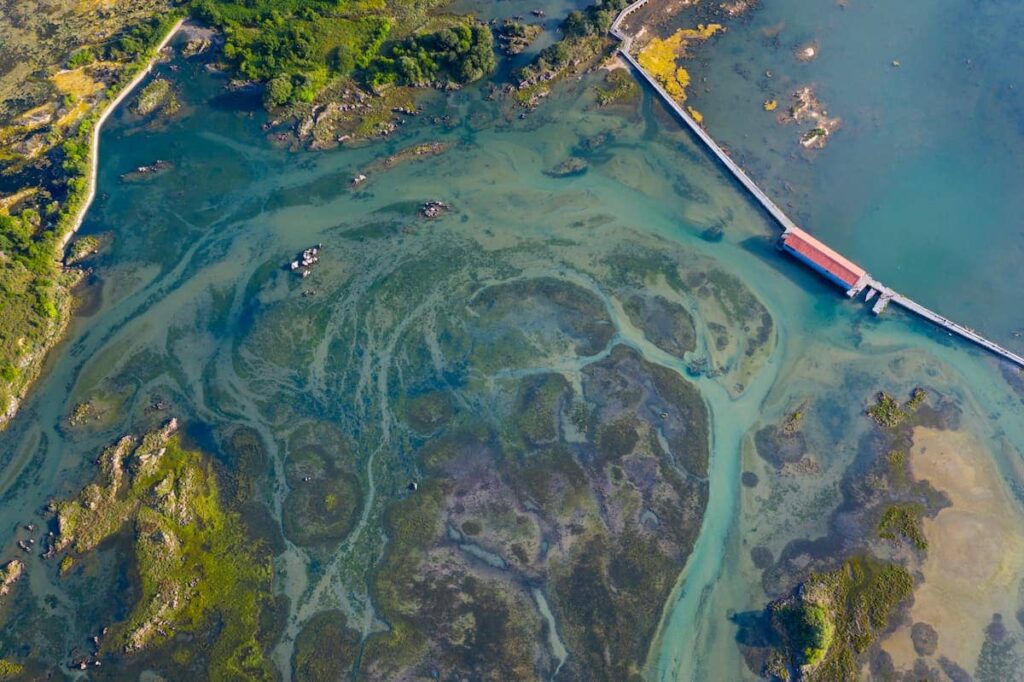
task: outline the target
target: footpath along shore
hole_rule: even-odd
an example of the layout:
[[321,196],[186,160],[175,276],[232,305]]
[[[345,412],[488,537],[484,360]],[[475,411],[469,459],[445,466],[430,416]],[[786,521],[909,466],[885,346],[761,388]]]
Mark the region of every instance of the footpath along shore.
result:
[[[140,83],[149,75],[169,42],[186,24],[187,19],[183,18],[174,23],[155,47],[153,55],[139,71],[102,110],[92,129],[88,152],[89,159],[86,194],[70,225],[57,236],[58,243],[54,253],[55,260],[60,261],[64,258],[68,244],[80,228],[95,197],[98,173],[99,140],[103,125],[109,116]],[[0,431],[4,430],[16,416],[24,399],[40,376],[44,359],[63,337],[70,319],[73,296],[72,292],[66,292],[60,305],[60,311],[53,325],[45,332],[45,336],[30,349],[24,352],[17,361],[25,380],[10,386],[10,394],[6,404],[0,405]]]
[[86,214],[95,198],[97,182],[100,136],[104,123],[110,115],[137,86],[148,76],[159,59],[163,50],[174,36],[181,30],[187,20],[183,17],[173,25],[165,36],[155,48],[152,58],[104,109],[93,128],[89,151],[90,161],[89,174],[87,180],[88,187],[86,196],[70,228],[60,238],[60,252],[63,253],[68,243],[80,228]]

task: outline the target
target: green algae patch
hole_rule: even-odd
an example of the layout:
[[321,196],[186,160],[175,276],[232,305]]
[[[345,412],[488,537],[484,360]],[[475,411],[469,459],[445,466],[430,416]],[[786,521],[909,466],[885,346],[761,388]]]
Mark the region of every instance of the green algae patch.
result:
[[857,679],[857,657],[865,652],[889,623],[897,608],[913,594],[913,577],[903,566],[864,555],[849,558],[838,568],[830,572],[815,573],[798,588],[795,595],[772,603],[768,608],[770,624],[778,646],[768,658],[767,675],[776,679],[832,680]]
[[346,616],[343,611],[332,610],[317,614],[302,629],[296,639],[292,661],[293,677],[298,682],[347,679],[351,673],[357,657],[359,646],[359,633],[348,626]]
[[603,84],[595,88],[597,102],[601,107],[619,104],[629,104],[637,101],[640,94],[639,86],[636,81],[626,69],[614,69],[606,74]]
[[341,540],[350,532],[362,503],[362,492],[354,475],[341,469],[333,457],[309,447],[290,457],[286,469],[287,480],[291,489],[285,501],[283,512],[283,524],[285,535],[297,544],[305,546],[331,546]]
[[386,520],[389,543],[388,549],[373,579],[374,596],[382,612],[389,616],[389,632],[372,635],[365,644],[364,657],[368,668],[379,667],[392,670],[411,664],[423,653],[427,643],[427,633],[416,627],[417,610],[408,608],[412,596],[410,592],[426,549],[440,535],[441,525],[438,520],[445,492],[441,483],[430,483],[420,486],[418,493],[398,503],[389,510]]
[[166,426],[139,439],[128,435],[103,452],[99,461],[101,475],[74,499],[56,504],[59,530],[54,547],[70,556],[91,552],[115,536],[131,538],[134,567],[140,587],[139,597],[126,619],[113,625],[101,645],[104,652],[131,654],[169,643],[179,634],[212,632],[207,672],[211,678],[272,679],[272,666],[264,657],[265,644],[258,639],[261,612],[269,605],[272,573],[270,561],[250,539],[239,515],[224,504],[212,464],[200,453],[185,449],[176,435],[177,423],[172,419]]
[[517,401],[516,413],[513,419],[513,425],[526,445],[535,445],[552,441],[558,437],[557,415],[560,404],[568,394],[569,384],[561,374],[545,374],[527,378],[521,385]]
[[910,417],[925,400],[927,396],[925,391],[920,388],[916,388],[907,402],[902,405],[891,395],[883,391],[877,395],[876,403],[868,407],[867,414],[879,425],[886,428],[895,428],[907,421]]
[[883,514],[878,524],[878,534],[880,538],[895,540],[901,537],[905,538],[917,549],[922,551],[927,549],[928,543],[923,531],[921,520],[924,512],[923,507],[918,504],[910,503],[908,504],[895,504],[887,508]]
[[694,351],[697,346],[697,334],[692,315],[683,306],[660,295],[650,296],[636,295],[626,301],[623,307],[632,324],[642,331],[645,337],[660,349],[678,358],[683,358],[684,354]]
[[442,391],[430,391],[415,396],[405,401],[404,406],[409,424],[418,432],[425,435],[432,433],[445,425],[451,420],[454,413],[454,407],[451,396],[447,393]]

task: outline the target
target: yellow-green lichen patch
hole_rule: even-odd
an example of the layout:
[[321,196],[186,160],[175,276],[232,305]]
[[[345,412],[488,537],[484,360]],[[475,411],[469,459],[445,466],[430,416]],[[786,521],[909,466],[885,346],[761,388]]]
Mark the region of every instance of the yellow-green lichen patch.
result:
[[640,65],[652,75],[677,102],[684,102],[687,98],[686,89],[690,83],[690,74],[685,68],[678,66],[677,60],[685,55],[689,44],[693,42],[707,40],[724,28],[718,24],[703,24],[694,29],[681,29],[666,39],[654,38],[639,51],[638,58]]
[[14,661],[4,658],[6,659],[0,659],[0,680],[16,679],[24,670],[22,665]]
[[868,407],[867,412],[879,425],[888,428],[896,428],[909,419],[910,415],[914,413],[927,397],[926,392],[920,388],[916,388],[912,393],[911,397],[903,406],[890,394],[883,392],[879,393],[875,404]]

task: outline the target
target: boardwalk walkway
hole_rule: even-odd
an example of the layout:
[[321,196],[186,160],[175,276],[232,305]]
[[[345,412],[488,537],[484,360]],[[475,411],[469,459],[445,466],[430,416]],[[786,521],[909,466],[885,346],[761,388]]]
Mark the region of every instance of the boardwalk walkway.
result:
[[[667,92],[656,79],[647,72],[631,54],[632,37],[623,31],[622,24],[629,15],[646,4],[650,0],[638,0],[622,10],[610,27],[609,33],[620,42],[619,53],[654,90],[668,107],[677,115],[705,146],[750,194],[776,221],[782,228],[785,234],[793,232],[804,233],[764,192],[716,142],[700,124],[677,102]],[[889,303],[894,304],[1015,364],[1024,369],[1024,358],[990,341],[971,329],[952,321],[871,279],[866,274],[847,292],[853,299],[865,286],[869,289],[867,301],[878,292],[879,296],[872,309],[876,315],[884,311]]]
[[632,38],[621,31],[621,24],[628,15],[646,4],[650,0],[639,0],[624,9],[611,26],[610,33],[620,41],[620,53],[661,97],[666,105],[670,107],[677,115],[733,175],[755,198],[776,221],[787,231],[798,229],[790,219],[725,152],[693,117],[666,92],[659,82],[644,70],[630,52]]

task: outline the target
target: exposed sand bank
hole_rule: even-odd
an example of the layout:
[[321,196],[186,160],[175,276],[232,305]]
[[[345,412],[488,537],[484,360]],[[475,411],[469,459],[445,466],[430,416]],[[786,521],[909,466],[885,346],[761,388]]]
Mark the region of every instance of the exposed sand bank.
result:
[[[949,496],[953,506],[941,510],[935,518],[924,520],[924,531],[929,541],[928,555],[921,568],[925,580],[916,591],[911,613],[913,622],[929,623],[938,633],[938,648],[933,657],[945,656],[969,670],[974,668],[984,640],[982,625],[989,622],[995,612],[1011,618],[1017,609],[1024,561],[1024,513],[1006,492],[1006,486],[989,453],[970,433],[919,428],[914,431],[914,446],[911,451],[911,464],[916,478],[925,479]],[[916,657],[908,626],[891,635],[883,644],[898,668],[910,669]]]

